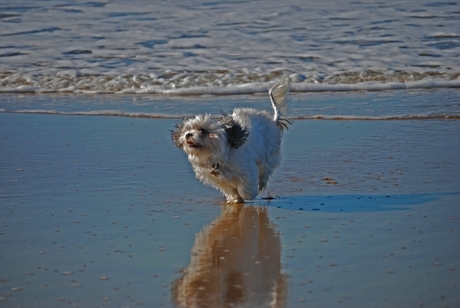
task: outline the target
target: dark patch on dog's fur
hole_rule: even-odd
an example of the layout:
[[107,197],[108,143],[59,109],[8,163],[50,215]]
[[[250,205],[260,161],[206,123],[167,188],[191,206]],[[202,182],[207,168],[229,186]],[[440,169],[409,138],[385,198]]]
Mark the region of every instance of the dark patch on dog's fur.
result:
[[287,130],[289,129],[289,125],[292,124],[287,118],[281,117],[277,120],[277,125],[283,132],[283,130]]
[[182,144],[180,144],[179,139],[180,138],[182,129],[184,125],[183,123],[180,123],[175,125],[176,130],[171,131],[171,135],[173,143],[176,145],[174,146],[181,148],[182,146]]
[[226,114],[222,112],[222,117],[219,121],[222,125],[226,132],[228,143],[234,148],[238,148],[243,145],[246,141],[249,134],[249,132],[243,128],[240,124],[235,121],[231,115]]

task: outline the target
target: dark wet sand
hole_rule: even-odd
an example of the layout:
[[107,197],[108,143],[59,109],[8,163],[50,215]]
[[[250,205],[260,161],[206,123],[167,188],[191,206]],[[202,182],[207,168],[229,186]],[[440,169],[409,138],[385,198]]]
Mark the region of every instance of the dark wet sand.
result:
[[184,155],[172,145],[168,132],[178,120],[90,116],[66,116],[7,114],[0,114],[0,147],[1,151],[0,194],[0,307],[172,307],[176,305],[203,307],[322,307],[453,307],[460,305],[460,136],[460,121],[439,120],[409,121],[297,121],[287,133],[283,145],[283,162],[269,184],[269,192],[278,198],[270,201],[259,198],[243,207],[223,205],[220,194],[195,180]]

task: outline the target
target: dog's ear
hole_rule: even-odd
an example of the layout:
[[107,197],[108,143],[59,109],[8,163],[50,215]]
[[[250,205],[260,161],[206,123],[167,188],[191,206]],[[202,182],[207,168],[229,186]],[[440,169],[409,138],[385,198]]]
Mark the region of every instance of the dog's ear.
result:
[[180,123],[175,125],[176,130],[171,131],[171,134],[172,140],[175,145],[176,146],[181,148],[182,146],[182,145],[179,141],[180,135],[181,137],[181,132],[184,125],[183,123]]
[[243,128],[240,124],[235,121],[232,116],[222,113],[223,115],[220,121],[222,125],[226,132],[228,143],[234,148],[238,148],[243,145],[246,141],[249,134],[249,132]]

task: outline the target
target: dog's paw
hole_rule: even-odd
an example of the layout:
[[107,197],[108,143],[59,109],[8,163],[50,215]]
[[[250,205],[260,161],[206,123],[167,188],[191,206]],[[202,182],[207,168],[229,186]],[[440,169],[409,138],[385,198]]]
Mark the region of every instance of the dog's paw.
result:
[[226,203],[229,204],[241,204],[246,202],[239,196],[226,196],[226,201],[227,199]]

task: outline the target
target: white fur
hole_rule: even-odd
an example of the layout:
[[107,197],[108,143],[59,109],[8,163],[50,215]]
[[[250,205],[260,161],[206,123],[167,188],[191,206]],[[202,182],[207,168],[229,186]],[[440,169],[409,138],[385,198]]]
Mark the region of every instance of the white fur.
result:
[[[245,200],[252,200],[265,188],[269,178],[280,162],[280,144],[283,130],[289,122],[285,117],[287,106],[285,96],[289,87],[289,80],[287,76],[277,82],[269,91],[270,97],[274,111],[274,117],[266,111],[260,111],[250,108],[236,108],[231,115],[225,115],[220,121],[212,118],[209,114],[196,116],[177,125],[175,130],[172,134],[173,140],[178,147],[182,148],[187,155],[197,178],[205,184],[219,189],[226,197],[228,203],[241,203]],[[235,128],[235,135],[227,131],[229,127]],[[230,140],[238,140],[234,145]],[[226,123],[229,118],[232,125]],[[241,130],[247,131],[242,133]]]

